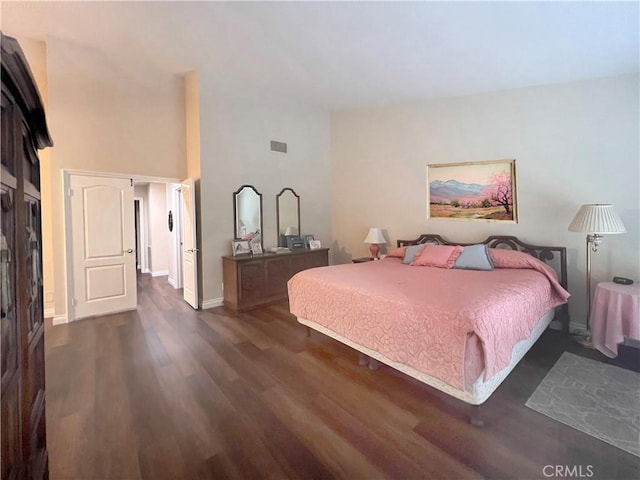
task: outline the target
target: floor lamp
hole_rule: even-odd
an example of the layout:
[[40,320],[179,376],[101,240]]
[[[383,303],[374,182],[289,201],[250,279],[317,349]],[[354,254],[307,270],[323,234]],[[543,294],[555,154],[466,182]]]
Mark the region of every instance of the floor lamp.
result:
[[600,244],[602,243],[604,234],[617,234],[626,233],[625,227],[622,221],[615,211],[612,205],[606,204],[587,204],[580,207],[569,227],[569,231],[578,232],[586,232],[586,278],[587,300],[586,330],[584,334],[578,335],[574,337],[577,342],[588,348],[593,348],[590,325],[591,301],[591,253],[597,251]]

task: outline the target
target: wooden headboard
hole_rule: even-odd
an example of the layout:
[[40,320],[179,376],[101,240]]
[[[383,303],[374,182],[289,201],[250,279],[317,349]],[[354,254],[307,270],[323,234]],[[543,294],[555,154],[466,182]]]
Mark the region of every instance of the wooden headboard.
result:
[[[568,289],[566,247],[541,246],[533,245],[524,242],[513,236],[491,236],[480,242],[464,243],[448,241],[439,235],[435,234],[422,234],[414,240],[397,240],[397,247],[421,244],[429,242],[442,245],[459,245],[463,246],[477,244],[485,244],[492,248],[504,248],[521,251],[530,255],[548,264],[557,272],[560,283],[566,289]],[[561,315],[560,321],[562,322],[564,331],[568,331],[569,323],[568,304],[565,304],[560,307]]]

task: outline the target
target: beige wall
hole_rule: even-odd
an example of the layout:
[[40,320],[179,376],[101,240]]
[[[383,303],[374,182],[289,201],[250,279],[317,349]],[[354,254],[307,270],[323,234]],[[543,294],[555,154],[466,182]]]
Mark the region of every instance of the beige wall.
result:
[[[536,87],[481,95],[433,100],[402,106],[353,110],[333,113],[331,126],[334,247],[341,252],[341,261],[365,255],[368,248],[363,242],[370,225],[387,229],[392,244],[399,238],[414,238],[422,232],[439,233],[450,239],[462,242],[480,240],[491,234],[515,235],[530,243],[568,246],[571,322],[583,323],[585,311],[585,235],[567,231],[568,225],[582,203],[613,203],[626,225],[628,234],[608,236],[593,260],[593,278],[597,281],[610,280],[614,273],[640,280],[638,247],[640,243],[639,222],[640,195],[639,190],[639,81],[636,75],[559,85]],[[453,162],[516,158],[520,220],[518,224],[478,223],[426,218],[426,164]]]
[[[200,250],[196,258],[198,273],[197,277],[198,287],[198,304],[202,306],[203,294],[203,267],[201,246],[203,245],[202,232],[201,171],[201,148],[200,101],[199,74],[195,71],[190,71],[184,75],[186,139],[187,176],[194,179],[196,208],[196,243]],[[175,256],[176,267],[181,269],[183,265],[176,265],[179,259]],[[172,237],[175,242],[177,233]],[[171,198],[173,205],[176,198]]]
[[154,71],[145,70],[137,65],[126,66],[102,55],[97,51],[63,40],[52,38],[47,40],[47,67],[49,103],[48,122],[55,146],[51,151],[51,211],[53,235],[53,247],[56,315],[66,314],[65,258],[64,247],[62,171],[66,169],[173,178],[182,178],[186,175],[183,78],[179,76],[162,75]]
[[[276,196],[283,187],[291,187],[301,196],[301,225],[303,233],[312,233],[327,246],[331,246],[331,189],[329,119],[328,113],[276,106],[245,105],[238,101],[231,103],[215,96],[200,77],[200,112],[202,137],[201,148],[202,161],[201,196],[201,209],[203,301],[215,303],[222,295],[222,267],[221,256],[231,254],[231,240],[233,236],[233,212],[232,193],[244,184],[252,184],[263,196],[264,248],[277,246],[276,210]],[[287,142],[289,150],[287,154],[270,152],[270,140]]]
[[150,269],[153,276],[168,275],[169,265],[169,234],[167,226],[167,217],[168,211],[166,193],[166,185],[158,183],[149,183],[149,200],[148,204],[149,218]]
[[[72,169],[178,178],[200,177],[201,302],[214,302],[222,296],[221,256],[229,253],[233,229],[232,192],[244,183],[253,184],[263,195],[264,247],[276,246],[275,195],[285,186],[293,187],[301,197],[301,233],[312,233],[331,249],[334,262],[366,255],[368,246],[362,242],[370,226],[385,227],[392,242],[430,230],[461,241],[479,240],[490,234],[512,234],[534,243],[559,244],[568,246],[572,320],[580,323],[584,314],[584,235],[567,232],[568,224],[581,203],[613,202],[626,224],[629,234],[608,237],[593,263],[595,281],[608,279],[614,274],[640,278],[638,252],[639,165],[638,75],[454,98],[440,99],[399,106],[352,110],[330,114],[285,106],[249,105],[216,97],[214,88],[192,71],[183,78],[127,68],[87,48],[58,39],[49,39],[46,46],[20,39],[47,103],[48,122],[56,146],[43,156],[43,211],[45,295],[55,295],[56,314],[65,314],[65,292],[62,210],[62,169]],[[520,224],[472,223],[426,219],[425,174],[426,164],[517,158]],[[269,151],[270,139],[289,143],[288,155]]]
[[[331,242],[330,195],[329,114],[286,107],[245,105],[240,102],[228,103],[212,95],[213,88],[206,88],[206,98],[201,98],[198,74],[191,71],[183,77],[166,77],[134,68],[130,70],[89,48],[58,39],[49,39],[47,43],[47,62],[50,103],[47,119],[56,145],[51,154],[51,203],[54,285],[63,286],[55,289],[56,314],[62,316],[66,313],[62,205],[62,169],[177,178],[194,177],[200,198],[200,301],[219,300],[222,295],[221,256],[229,253],[233,229],[231,193],[244,183],[254,184],[263,194],[265,248],[276,246],[275,196],[285,185],[294,188],[301,197],[301,221],[303,233],[313,233],[328,246]],[[285,155],[269,151],[271,139],[289,142],[289,153]],[[200,150],[205,152],[206,163],[200,166]],[[200,129],[208,135],[200,142]]]
[[191,71],[184,74],[185,116],[186,153],[187,169],[187,175],[196,179],[200,179],[201,169],[201,160],[200,153],[201,149],[200,136],[200,116],[199,77],[197,71]]
[[165,189],[167,212],[172,212],[174,226],[172,232],[169,232],[168,239],[168,283],[175,288],[179,288],[183,286],[179,281],[181,278],[181,273],[182,265],[178,264],[178,258],[177,251],[179,247],[180,234],[179,232],[180,228],[178,223],[179,215],[178,211],[179,207],[176,201],[176,190],[180,184],[166,184]]

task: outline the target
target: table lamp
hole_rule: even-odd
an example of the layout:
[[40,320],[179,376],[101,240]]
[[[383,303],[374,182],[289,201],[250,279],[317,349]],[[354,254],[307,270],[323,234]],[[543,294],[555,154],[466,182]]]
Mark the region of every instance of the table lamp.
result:
[[612,204],[589,204],[582,205],[569,226],[569,231],[578,232],[586,232],[586,277],[587,299],[586,332],[581,335],[576,335],[576,341],[587,348],[593,348],[590,325],[591,301],[591,252],[597,252],[598,248],[602,242],[604,234],[617,234],[626,233],[626,229],[622,221],[615,211]]
[[365,237],[364,243],[370,243],[370,250],[371,258],[377,259],[379,251],[379,245],[387,243],[381,229],[377,227],[371,227],[366,238]]

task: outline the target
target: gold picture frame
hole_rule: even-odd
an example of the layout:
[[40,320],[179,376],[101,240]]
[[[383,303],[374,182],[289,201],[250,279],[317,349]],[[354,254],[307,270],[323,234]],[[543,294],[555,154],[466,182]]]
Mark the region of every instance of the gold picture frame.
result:
[[427,165],[427,219],[437,219],[518,223],[518,213],[516,173],[516,159]]

